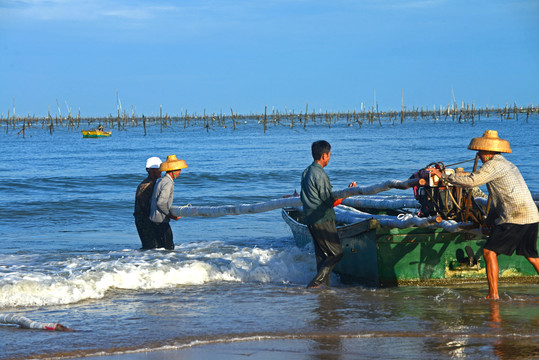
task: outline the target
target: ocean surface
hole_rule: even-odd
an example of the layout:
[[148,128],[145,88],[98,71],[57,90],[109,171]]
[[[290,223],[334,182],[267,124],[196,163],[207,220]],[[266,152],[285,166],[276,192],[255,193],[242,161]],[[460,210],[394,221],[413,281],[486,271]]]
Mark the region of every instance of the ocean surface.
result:
[[[270,125],[264,134],[262,125],[253,120],[233,128],[213,126],[207,131],[200,126],[173,125],[162,130],[158,124],[149,126],[145,137],[142,126],[114,130],[111,138],[83,139],[80,131],[57,127],[52,135],[39,126],[27,129],[23,139],[15,130],[0,127],[0,313],[15,313],[40,322],[58,322],[78,331],[69,333],[31,330],[0,324],[0,359],[65,358],[127,353],[136,356],[151,351],[248,342],[254,348],[275,351],[276,358],[289,359],[434,359],[506,359],[539,358],[539,285],[500,284],[500,302],[486,302],[487,281],[474,284],[433,287],[372,288],[342,284],[334,274],[330,290],[308,290],[304,287],[316,273],[313,247],[297,248],[279,210],[258,214],[209,218],[184,218],[172,223],[176,250],[141,250],[132,212],[136,187],[146,176],[144,167],[147,157],[175,154],[189,165],[175,182],[174,205],[223,205],[261,202],[299,191],[301,171],[311,163],[310,144],[322,138],[332,143],[332,158],[326,169],[335,190],[345,188],[353,180],[364,186],[391,179],[403,180],[432,161],[450,164],[474,158],[475,153],[466,149],[471,138],[481,136],[486,129],[498,130],[500,137],[510,141],[514,153],[505,156],[519,167],[532,192],[539,193],[539,117],[535,114],[528,122],[484,117],[474,123],[406,119],[404,124],[383,123],[348,126],[344,119],[329,127],[323,124],[295,127]],[[411,190],[392,190],[389,194],[410,194]],[[461,165],[470,171],[474,162]]]

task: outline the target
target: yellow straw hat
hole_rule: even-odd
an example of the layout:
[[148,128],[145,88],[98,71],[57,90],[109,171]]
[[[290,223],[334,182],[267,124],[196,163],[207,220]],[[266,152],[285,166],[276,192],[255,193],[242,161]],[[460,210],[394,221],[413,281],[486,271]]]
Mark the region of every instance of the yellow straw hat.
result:
[[185,161],[181,159],[177,159],[176,155],[169,155],[168,157],[167,155],[167,160],[160,165],[160,171],[165,172],[169,171],[173,171],[183,169],[188,167]]
[[497,131],[491,130],[485,130],[483,137],[477,137],[472,139],[468,147],[469,150],[480,150],[496,152],[507,153],[512,153],[509,142],[505,140],[499,138]]

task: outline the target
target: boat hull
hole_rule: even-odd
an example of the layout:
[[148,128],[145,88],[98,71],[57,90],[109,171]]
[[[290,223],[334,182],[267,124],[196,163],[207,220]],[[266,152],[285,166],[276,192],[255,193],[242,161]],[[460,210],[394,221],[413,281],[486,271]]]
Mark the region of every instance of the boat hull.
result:
[[[452,233],[440,229],[416,228],[401,229],[381,227],[377,220],[370,219],[361,222],[337,227],[343,250],[343,258],[334,269],[344,283],[357,283],[378,287],[408,285],[434,285],[465,282],[486,281],[485,265],[482,252],[486,239],[472,234],[460,232]],[[498,255],[500,281],[511,279],[526,282],[539,282],[534,267],[522,256],[512,256]],[[302,247],[313,240],[306,225],[301,223],[301,212],[289,208],[282,210],[282,216],[291,229],[297,246]]]

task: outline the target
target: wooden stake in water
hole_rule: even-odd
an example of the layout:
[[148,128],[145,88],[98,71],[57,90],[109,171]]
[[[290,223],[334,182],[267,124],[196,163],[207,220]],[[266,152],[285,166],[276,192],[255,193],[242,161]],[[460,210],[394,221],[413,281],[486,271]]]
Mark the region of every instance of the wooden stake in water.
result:
[[264,117],[263,122],[264,129],[264,133],[266,133],[267,127],[267,105],[265,105]]
[[147,134],[146,125],[146,118],[144,114],[142,116],[143,124],[144,132],[144,136],[148,135]]

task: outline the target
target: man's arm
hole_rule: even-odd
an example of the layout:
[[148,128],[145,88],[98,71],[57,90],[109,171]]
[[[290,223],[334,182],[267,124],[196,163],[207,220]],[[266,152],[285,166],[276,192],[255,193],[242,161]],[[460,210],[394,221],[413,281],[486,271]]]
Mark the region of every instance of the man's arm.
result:
[[452,174],[450,175],[441,174],[441,178],[446,181],[452,184],[463,186],[472,187],[477,187],[485,184],[495,179],[497,176],[495,169],[487,162],[478,170],[468,175],[460,176]]

